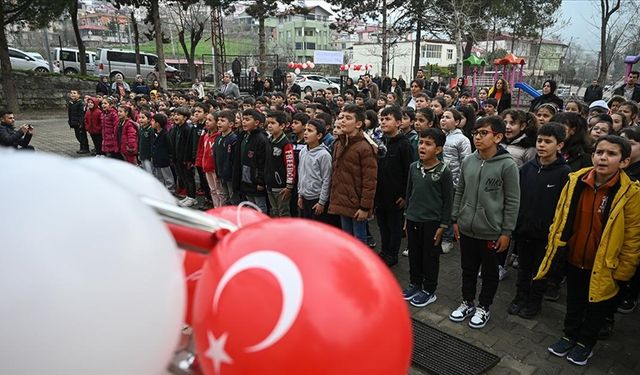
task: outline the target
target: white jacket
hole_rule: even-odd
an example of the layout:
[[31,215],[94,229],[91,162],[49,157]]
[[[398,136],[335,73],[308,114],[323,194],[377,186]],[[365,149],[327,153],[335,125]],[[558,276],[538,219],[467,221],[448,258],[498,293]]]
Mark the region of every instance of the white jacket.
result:
[[472,153],[471,146],[469,139],[464,135],[460,129],[457,128],[447,133],[446,140],[443,150],[443,159],[451,171],[454,186],[457,186],[459,181],[461,164],[464,158]]

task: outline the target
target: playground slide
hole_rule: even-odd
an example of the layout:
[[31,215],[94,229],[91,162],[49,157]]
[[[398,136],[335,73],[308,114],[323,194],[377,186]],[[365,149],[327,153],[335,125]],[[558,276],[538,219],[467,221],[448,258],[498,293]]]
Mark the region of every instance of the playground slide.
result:
[[517,88],[522,90],[534,98],[541,96],[541,95],[535,88],[528,84],[524,82],[519,82],[514,85],[516,89]]

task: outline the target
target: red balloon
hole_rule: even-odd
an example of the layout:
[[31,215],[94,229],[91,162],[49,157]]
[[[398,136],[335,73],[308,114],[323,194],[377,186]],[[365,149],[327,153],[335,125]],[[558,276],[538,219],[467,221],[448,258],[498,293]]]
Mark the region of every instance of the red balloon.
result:
[[344,232],[320,223],[299,219],[274,219],[247,226],[226,236],[209,256],[196,292],[193,322],[198,359],[205,375],[265,374],[283,375],[294,374],[354,374],[405,375],[409,367],[412,347],[412,329],[407,307],[401,296],[401,290],[392,274],[371,250]]
[[202,274],[202,267],[207,259],[206,255],[190,251],[185,251],[185,256],[183,262],[183,266],[185,273],[185,277],[187,293],[187,301],[184,320],[187,325],[192,325],[192,320],[194,300],[196,288]]
[[288,68],[294,68],[294,63],[293,62],[289,62],[288,64]]

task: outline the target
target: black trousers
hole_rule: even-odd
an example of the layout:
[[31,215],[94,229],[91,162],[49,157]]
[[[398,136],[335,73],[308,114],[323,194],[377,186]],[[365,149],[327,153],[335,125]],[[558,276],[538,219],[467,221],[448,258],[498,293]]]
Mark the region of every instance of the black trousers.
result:
[[101,155],[102,154],[101,147],[102,139],[102,135],[100,134],[90,134],[91,139],[94,146],[95,151],[97,155]]
[[621,283],[621,289],[619,294],[620,296],[620,302],[624,300],[633,301],[637,300],[640,290],[640,267],[638,267],[633,277],[628,281]]
[[489,247],[489,241],[485,240],[468,237],[461,234],[460,242],[461,254],[462,276],[462,291],[463,299],[470,302],[475,300],[478,276],[478,271],[482,266],[482,285],[479,297],[479,305],[487,308],[491,305],[496,294],[499,282],[498,273],[498,257],[495,249]]
[[434,236],[440,224],[439,222],[414,222],[407,219],[407,230],[410,271],[409,269],[410,283],[417,286],[430,293],[434,293],[437,287],[439,272],[439,260],[442,249],[440,244],[434,245]]
[[77,139],[80,145],[80,150],[85,151],[89,151],[89,147],[88,142],[87,133],[84,127],[85,126],[76,126],[78,127],[73,127],[76,139]]
[[[313,220],[322,222],[328,224],[330,224],[329,220],[327,216],[327,211],[328,207],[325,206],[325,209],[323,213],[319,215],[316,215],[313,209],[313,205],[314,207],[319,201],[319,199],[313,199],[309,200],[302,197],[303,203],[303,207],[300,211],[300,217]],[[297,208],[297,203],[296,206]]]
[[397,259],[402,238],[404,218],[403,217],[403,209],[399,208],[395,205],[387,206],[381,203],[376,209],[376,216],[380,232],[381,242],[381,251],[382,255],[390,259]]
[[210,192],[210,188],[207,181],[205,172],[203,171],[202,167],[196,167],[197,172],[200,183],[200,189],[204,192],[204,196],[209,198],[209,200],[211,196]]
[[592,270],[581,269],[567,263],[565,268],[567,280],[567,296],[566,313],[564,323],[564,333],[569,338],[592,348],[597,342],[598,334],[604,323],[607,316],[617,301],[616,297],[603,301],[595,303],[589,302],[589,287],[591,274]]
[[515,244],[519,258],[519,263],[517,281],[517,297],[525,300],[530,303],[540,304],[542,300],[546,286],[546,280],[533,281],[533,278],[537,272],[544,258],[547,243],[546,239],[534,239],[518,238]]
[[187,190],[187,196],[192,198],[196,198],[195,178],[194,171],[193,167],[187,168],[186,162],[177,161],[175,164],[177,176],[184,182],[184,186]]

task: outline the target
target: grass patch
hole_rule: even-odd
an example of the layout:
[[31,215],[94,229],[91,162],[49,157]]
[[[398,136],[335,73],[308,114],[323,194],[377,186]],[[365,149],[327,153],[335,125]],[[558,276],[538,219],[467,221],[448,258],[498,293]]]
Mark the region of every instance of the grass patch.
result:
[[[256,52],[258,47],[257,42],[244,39],[240,40],[230,39],[225,40],[225,51],[227,55],[234,55],[251,54]],[[184,58],[184,54],[179,42],[175,41],[173,47],[169,44],[165,44],[164,47],[165,58],[169,59],[180,58]],[[196,60],[201,60],[203,55],[212,55],[211,43],[210,40],[201,40],[196,47]],[[156,49],[155,42],[140,43],[140,52],[156,53]],[[190,43],[187,43],[187,48],[190,48]],[[204,59],[209,59],[209,56]],[[122,48],[129,48],[127,46]]]

